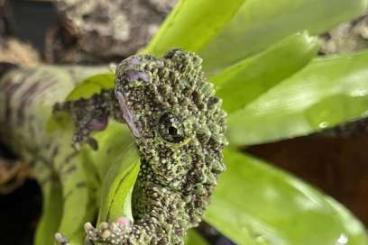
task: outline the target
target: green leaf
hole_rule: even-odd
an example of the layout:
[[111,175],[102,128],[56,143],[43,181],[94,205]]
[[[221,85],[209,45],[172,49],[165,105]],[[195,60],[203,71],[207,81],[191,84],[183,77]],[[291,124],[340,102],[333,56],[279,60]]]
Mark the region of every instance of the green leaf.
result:
[[223,100],[224,109],[229,113],[244,107],[248,103],[284,79],[302,68],[314,57],[318,50],[319,46],[318,39],[310,36],[306,32],[294,34],[290,36],[261,53],[247,59],[227,68],[210,79],[218,86],[217,93]]
[[50,181],[43,184],[42,188],[43,204],[43,211],[40,219],[38,224],[34,240],[34,245],[54,244],[54,239],[55,241],[54,235],[58,230],[62,216],[63,206],[62,189],[59,181]]
[[87,146],[89,158],[89,161],[92,162],[97,170],[100,180],[104,177],[111,166],[113,162],[121,162],[124,158],[124,154],[132,148],[134,147],[133,144],[134,140],[132,136],[131,132],[128,127],[120,122],[113,120],[109,120],[107,128],[105,130],[96,132],[92,135],[98,142],[98,151],[91,150],[91,148]]
[[76,100],[82,98],[88,98],[104,89],[110,89],[114,87],[115,78],[115,74],[113,73],[103,73],[101,74],[94,75],[90,77],[89,77],[76,86],[69,94],[66,99],[67,100]]
[[[132,210],[131,205],[131,199],[132,193],[136,179],[138,175],[139,169],[139,159],[137,156],[136,152],[132,153],[135,155],[131,156],[129,151],[124,160],[125,163],[129,163],[128,167],[124,166],[122,163],[119,168],[112,167],[111,173],[115,173],[116,170],[119,173],[114,177],[114,181],[109,185],[108,196],[106,197],[102,197],[104,205],[108,207],[106,209],[102,208],[101,211],[106,210],[108,211],[105,217],[103,212],[100,212],[99,218],[99,222],[104,221],[115,221],[120,217],[125,217],[133,220]],[[112,175],[108,173],[107,177],[111,177]]]
[[204,238],[194,230],[192,229],[190,230],[189,230],[186,238],[185,245],[208,245],[208,244]]
[[129,129],[125,126],[116,122],[110,122],[110,124],[105,131],[97,133],[95,137],[100,147],[97,152],[90,152],[90,157],[94,162],[102,182],[100,186],[101,191],[99,195],[100,205],[98,222],[113,221],[122,216],[132,219],[131,210],[131,194],[139,169],[139,164],[140,160],[136,151],[136,147],[130,135]]
[[192,51],[196,51],[202,47],[214,37],[221,29],[231,19],[245,0],[229,0],[225,1],[219,0],[180,0],[176,6],[153,39],[149,44],[145,51],[152,54],[160,56],[172,48],[180,48]]
[[[65,172],[60,180],[62,189],[62,196],[63,210],[61,222],[57,231],[69,238],[71,244],[79,244],[83,239],[82,233],[85,222],[92,219],[95,208],[95,203],[92,199],[93,194],[90,188],[87,184],[88,180],[87,174],[84,170],[83,156],[79,154],[73,157],[73,171]],[[54,159],[53,162],[55,169],[63,169],[59,167],[61,166],[65,167],[65,158],[60,156]],[[70,145],[66,145],[59,149],[59,154],[62,154],[61,156],[69,156],[64,154],[67,153],[71,154],[73,151],[69,149]],[[61,142],[70,142],[71,137],[67,137],[68,133],[64,132],[64,134],[59,136],[58,140]]]
[[[368,241],[364,228],[347,210],[330,198],[323,195],[295,178],[260,161],[240,153],[227,149],[224,154],[228,169],[221,177],[212,199],[212,203],[206,212],[204,219],[238,244],[264,244],[293,245],[297,244],[310,245],[343,244],[360,245],[365,245]],[[249,242],[249,235],[253,238],[253,243]]]
[[248,145],[304,135],[351,120],[365,117],[368,112],[368,85],[367,81],[368,73],[368,51],[356,54],[319,59],[312,62],[302,70],[273,88],[243,109],[231,114],[228,119],[228,138],[231,143],[237,145]]
[[274,0],[270,1],[258,0],[247,0],[243,5],[237,14],[210,43],[198,52],[205,60],[204,65],[206,70],[211,72],[219,70],[236,62],[259,52],[289,35],[301,31],[307,30],[313,34],[318,34],[332,28],[341,22],[349,20],[363,13],[367,6],[367,0]]

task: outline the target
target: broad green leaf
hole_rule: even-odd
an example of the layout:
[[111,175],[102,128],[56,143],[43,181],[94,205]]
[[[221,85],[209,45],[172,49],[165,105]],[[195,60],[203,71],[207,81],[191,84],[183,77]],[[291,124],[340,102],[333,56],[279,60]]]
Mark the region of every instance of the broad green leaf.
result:
[[170,49],[173,48],[180,48],[192,51],[197,51],[215,36],[227,22],[231,20],[231,19],[245,0],[229,0],[225,1],[221,0],[180,0],[174,9],[168,17],[146,49],[145,52],[160,56]]
[[368,112],[368,85],[367,81],[368,73],[368,51],[356,54],[319,59],[312,62],[302,70],[273,88],[243,109],[231,114],[228,119],[228,138],[231,143],[237,145],[247,145],[304,135],[351,120],[365,117]]
[[34,243],[35,245],[54,244],[54,236],[57,231],[58,227],[59,227],[62,216],[63,205],[61,184],[57,181],[50,181],[42,186],[43,206],[43,211],[39,222],[37,228],[35,236]]
[[81,234],[83,230],[83,226],[86,221],[91,220],[93,216],[94,206],[95,203],[92,203],[92,194],[90,188],[86,185],[87,181],[86,173],[83,170],[82,162],[83,161],[79,154],[78,156],[72,159],[76,163],[73,171],[69,171],[67,174],[63,174],[63,178],[60,179],[62,186],[62,192],[63,212],[61,222],[58,231],[69,238],[72,244],[79,244],[82,240]]
[[349,20],[363,13],[367,6],[367,0],[274,0],[270,1],[260,0],[247,0],[230,23],[228,23],[218,35],[202,49],[198,52],[205,60],[204,64],[207,71],[217,71],[236,62],[259,52],[271,45],[287,36],[296,32],[307,30],[314,35],[328,30],[341,22]]
[[136,151],[136,148],[130,135],[129,129],[125,126],[116,122],[110,122],[110,124],[104,132],[100,132],[95,135],[97,141],[100,147],[98,151],[90,153],[90,157],[94,162],[100,178],[102,178],[100,187],[99,200],[100,202],[99,217],[98,221],[115,221],[118,217],[123,216],[132,219],[131,210],[131,194],[139,169],[139,158]]
[[[107,198],[103,197],[103,204],[107,206],[107,212],[106,217],[103,217],[104,213],[100,212],[99,222],[104,221],[114,221],[120,217],[125,217],[133,220],[132,210],[131,203],[131,198],[133,189],[139,170],[139,159],[135,151],[133,156],[126,155],[126,159],[124,159],[124,162],[128,162],[130,159],[129,167],[124,168],[124,172],[120,169],[112,167],[112,172],[118,171],[120,173],[114,177],[114,180],[109,187],[108,196]],[[108,172],[108,177],[112,176]],[[124,165],[120,165],[121,167],[125,167]]]
[[96,203],[93,197],[92,187],[88,185],[88,177],[84,167],[84,159],[82,154],[78,154],[72,157],[72,165],[68,165],[68,162],[65,162],[66,157],[72,156],[73,152],[70,145],[71,137],[63,137],[69,134],[65,132],[57,139],[64,143],[66,145],[59,145],[58,155],[53,159],[54,169],[57,169],[62,176],[60,180],[62,191],[62,216],[60,224],[57,231],[66,236],[69,240],[71,245],[80,244],[83,240],[83,226],[87,221],[91,221],[94,217],[94,213],[96,210]]
[[185,241],[185,245],[208,245],[207,241],[199,234],[195,230],[191,229],[192,230],[189,230]]
[[284,79],[302,68],[314,57],[317,52],[319,47],[317,38],[312,37],[305,33],[298,33],[290,36],[261,53],[247,59],[227,68],[215,76],[211,80],[218,86],[217,93],[223,100],[224,109],[229,113],[244,107],[248,103]]
[[104,89],[110,89],[114,87],[115,78],[115,74],[113,73],[102,73],[104,74],[99,74],[89,77],[76,86],[70,93],[67,97],[66,100],[76,100],[82,98],[88,98]]
[[[221,177],[212,199],[212,203],[206,211],[205,220],[214,226],[238,244],[242,245],[255,244],[286,245],[302,244],[307,245],[347,244],[354,245],[365,245],[368,241],[364,228],[347,210],[330,198],[322,194],[295,178],[260,161],[235,151],[227,149],[224,154],[228,169]],[[253,239],[254,243],[249,243],[249,234]]]
[[135,147],[133,144],[134,140],[131,133],[129,129],[126,125],[121,123],[114,120],[109,120],[108,125],[106,129],[102,131],[93,133],[93,138],[97,139],[98,145],[98,150],[96,151],[91,150],[91,148],[87,147],[90,161],[94,164],[99,176],[98,177],[100,180],[104,177],[111,166],[113,162],[123,161],[125,153]]

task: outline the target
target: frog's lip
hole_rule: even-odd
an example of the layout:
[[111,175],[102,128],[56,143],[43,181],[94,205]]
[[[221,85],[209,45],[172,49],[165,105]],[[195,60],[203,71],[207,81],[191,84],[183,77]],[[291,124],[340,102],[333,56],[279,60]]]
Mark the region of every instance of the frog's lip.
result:
[[137,122],[134,115],[128,105],[126,99],[122,93],[116,90],[115,95],[119,103],[122,114],[123,117],[125,121],[135,137],[137,137],[137,138],[141,136],[140,132],[137,126]]

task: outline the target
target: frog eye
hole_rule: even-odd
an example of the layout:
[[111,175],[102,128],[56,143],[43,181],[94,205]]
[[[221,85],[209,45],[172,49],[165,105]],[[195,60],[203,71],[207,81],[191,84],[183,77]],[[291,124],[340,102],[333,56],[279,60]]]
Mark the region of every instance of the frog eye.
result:
[[185,137],[185,131],[184,126],[181,120],[173,114],[166,112],[161,116],[159,120],[158,131],[161,137],[165,140],[171,143],[179,143],[184,141]]

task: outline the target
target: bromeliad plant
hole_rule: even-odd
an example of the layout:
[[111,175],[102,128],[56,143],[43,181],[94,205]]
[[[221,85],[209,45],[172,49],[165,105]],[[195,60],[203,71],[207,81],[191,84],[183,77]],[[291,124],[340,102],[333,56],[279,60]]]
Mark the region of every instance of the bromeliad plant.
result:
[[[319,41],[314,35],[325,31],[364,12],[368,3],[364,0],[275,0],[266,2],[261,0],[181,0],[177,5],[154,38],[142,52],[156,56],[163,56],[169,49],[178,48],[197,53],[203,60],[203,68],[207,76],[214,84],[218,95],[223,101],[223,108],[228,112],[227,129],[228,147],[223,151],[227,170],[221,175],[203,219],[238,244],[367,244],[368,240],[363,225],[344,208],[335,201],[293,177],[236,149],[240,147],[308,134],[349,121],[363,118],[368,110],[368,86],[366,82],[368,55],[365,51],[354,54],[339,55],[321,58],[316,56],[319,49]],[[105,68],[69,67],[45,67],[30,70],[14,70],[2,79],[0,94],[0,120],[3,125],[1,134],[9,136],[9,144],[33,166],[33,173],[42,185],[44,196],[44,211],[36,235],[35,244],[52,244],[56,232],[58,241],[63,243],[67,237],[71,244],[82,244],[84,237],[83,225],[97,216],[98,232],[89,224],[85,226],[90,239],[111,237],[115,230],[130,229],[129,220],[133,220],[132,209],[142,211],[134,205],[142,201],[131,200],[131,195],[139,170],[139,160],[132,137],[126,128],[115,122],[106,125],[105,116],[79,129],[84,137],[92,130],[103,130],[86,139],[97,151],[85,145],[77,152],[70,146],[74,132],[69,116],[61,113],[51,114],[56,102],[79,101],[79,108],[91,109],[88,98],[95,98],[95,105],[103,106],[105,100],[96,95],[111,90],[116,84],[116,75]],[[208,244],[194,231],[190,231],[185,244]],[[130,74],[135,80],[143,82],[147,79],[143,73]],[[177,123],[177,118],[167,115],[164,122]],[[126,104],[125,98],[120,97],[118,105]],[[130,60],[133,66],[141,64],[139,60]],[[78,110],[81,115],[73,118],[84,119],[83,110]],[[211,88],[204,86],[202,91],[211,92]],[[174,55],[167,55],[166,60],[174,59]],[[130,122],[126,112],[124,120]]]

